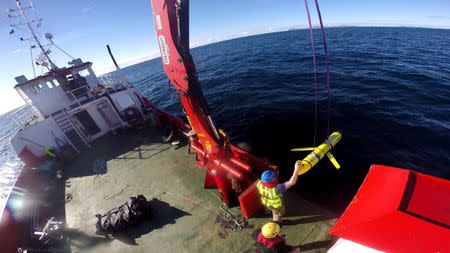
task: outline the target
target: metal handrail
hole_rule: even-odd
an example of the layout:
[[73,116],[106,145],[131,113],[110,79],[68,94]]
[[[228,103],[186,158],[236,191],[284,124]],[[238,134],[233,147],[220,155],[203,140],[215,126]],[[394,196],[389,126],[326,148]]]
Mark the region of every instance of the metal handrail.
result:
[[131,87],[130,83],[122,78],[116,77],[109,75],[108,76],[104,76],[98,77],[99,81],[107,88],[110,88],[114,90],[120,90],[125,88],[129,88]]
[[[79,87],[72,90],[67,91],[66,94],[70,97],[77,102],[79,106],[81,106],[81,102],[78,96],[75,96],[74,93],[75,91],[82,90],[82,89],[86,90],[86,92],[82,97],[93,98],[93,97],[90,91],[90,87],[88,85],[84,85],[84,86]],[[70,96],[69,95],[70,93]]]
[[43,120],[44,118],[40,113],[34,106],[30,105],[26,105],[24,106],[19,108],[12,112],[9,117],[10,118],[14,121],[15,121],[18,126],[22,129],[26,126],[31,124],[33,122],[37,122]]
[[80,87],[67,91],[66,93],[72,92],[77,90],[85,88],[89,88],[89,85],[85,85]]

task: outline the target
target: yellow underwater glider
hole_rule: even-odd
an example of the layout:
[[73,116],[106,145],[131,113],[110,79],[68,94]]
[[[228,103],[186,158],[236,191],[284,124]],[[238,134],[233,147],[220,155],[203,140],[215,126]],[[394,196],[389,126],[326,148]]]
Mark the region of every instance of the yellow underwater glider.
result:
[[291,151],[313,151],[307,156],[303,160],[299,161],[300,165],[300,170],[299,168],[298,175],[305,174],[307,172],[319,162],[326,155],[336,169],[340,169],[340,165],[334,157],[330,152],[333,147],[342,139],[342,134],[337,131],[331,134],[324,142],[317,147],[297,148],[291,149]]

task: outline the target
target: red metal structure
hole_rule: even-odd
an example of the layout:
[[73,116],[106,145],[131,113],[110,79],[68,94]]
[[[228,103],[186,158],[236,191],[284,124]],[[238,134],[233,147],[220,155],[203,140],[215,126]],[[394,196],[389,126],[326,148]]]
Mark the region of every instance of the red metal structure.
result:
[[343,214],[329,232],[334,235],[384,252],[450,252],[450,204],[449,200],[450,192],[450,181],[408,170],[378,165],[373,165],[359,190]]
[[[194,62],[189,51],[189,0],[152,0],[153,14],[164,70],[171,83],[175,87],[188,120],[191,130],[194,134],[190,141],[190,146],[196,153],[198,157],[198,165],[205,169],[205,187],[218,187],[226,204],[230,204],[231,195],[235,193],[239,194],[248,188],[259,176],[260,170],[265,169],[269,166],[268,162],[253,155],[229,143],[228,138],[224,131],[216,128],[210,116],[209,108],[201,90]],[[249,190],[239,199],[244,215],[251,216],[251,210],[255,209],[253,201],[246,201],[247,197],[252,198],[253,191]]]

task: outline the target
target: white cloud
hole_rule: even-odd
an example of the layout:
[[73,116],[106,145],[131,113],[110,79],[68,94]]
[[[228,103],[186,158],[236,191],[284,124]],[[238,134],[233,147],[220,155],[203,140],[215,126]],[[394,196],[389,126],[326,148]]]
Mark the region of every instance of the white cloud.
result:
[[12,54],[17,54],[21,52],[23,50],[19,48],[20,49],[16,49],[12,51]]
[[78,30],[73,30],[60,34],[62,35],[55,36],[55,38],[53,40],[54,42],[64,49],[64,47],[60,45],[68,41],[74,41],[84,37],[87,36],[88,33]]
[[85,14],[83,13],[87,13],[93,10],[92,9],[91,7],[86,7],[82,9],[81,12],[81,13]]
[[438,19],[450,19],[450,16],[427,16],[427,18]]
[[[121,68],[123,68],[149,60],[159,57],[159,51],[155,51],[147,55],[141,56],[139,56],[129,57],[119,61],[118,64]],[[115,66],[109,63],[109,62],[107,63],[102,65],[97,63],[97,65],[93,67],[95,71],[98,76],[111,72],[115,70]]]

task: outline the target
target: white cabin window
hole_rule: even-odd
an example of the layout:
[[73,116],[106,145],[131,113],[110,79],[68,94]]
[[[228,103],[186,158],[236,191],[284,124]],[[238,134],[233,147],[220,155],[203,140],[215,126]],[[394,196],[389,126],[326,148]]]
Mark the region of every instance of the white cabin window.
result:
[[77,73],[83,77],[89,76],[90,74],[88,70],[86,69],[84,69],[80,71]]
[[45,91],[51,88],[51,85],[49,88],[49,84],[48,86],[47,82],[43,82],[38,84],[39,90],[41,92]]
[[51,89],[55,87],[56,87],[53,82],[52,80],[48,81],[47,80],[46,85],[47,85],[49,89]]
[[31,85],[30,88],[31,92],[34,94],[38,94],[42,91],[41,90],[40,84],[33,84],[35,85]]
[[36,85],[32,85],[29,87],[29,91],[30,89],[31,93],[36,94],[40,93],[39,92],[39,90],[34,86]]

